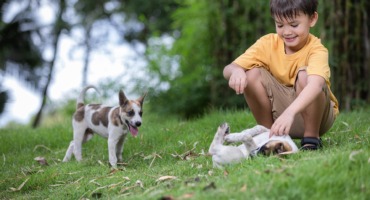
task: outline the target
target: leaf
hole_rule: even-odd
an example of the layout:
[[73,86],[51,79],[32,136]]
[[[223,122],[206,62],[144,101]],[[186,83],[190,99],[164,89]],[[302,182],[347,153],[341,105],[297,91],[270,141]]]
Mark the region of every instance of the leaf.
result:
[[197,148],[196,147],[199,142],[197,141],[193,144],[193,148]]
[[247,189],[247,185],[245,183],[240,190],[240,192],[245,192]]
[[182,194],[181,199],[189,199],[193,197],[195,195],[192,193],[188,193],[183,195]]
[[162,200],[175,200],[175,198],[171,196],[164,196],[158,199]]
[[364,150],[360,150],[356,151],[352,151],[349,156],[349,160],[354,161],[355,160],[354,157],[355,156],[363,151]]
[[43,157],[37,157],[33,159],[38,162],[40,165],[44,166],[48,166],[48,164],[45,158]]
[[177,179],[177,177],[175,176],[163,176],[159,178],[155,181],[157,182],[170,180]]
[[124,171],[124,169],[114,168],[112,168],[109,173],[109,175],[112,175],[120,171]]
[[347,127],[349,127],[349,124],[343,121],[341,123]]
[[15,188],[11,187],[10,190],[14,191],[12,192],[20,191],[28,181],[30,179],[28,178],[19,186],[17,187],[19,188]]
[[135,184],[141,188],[144,189],[144,186],[142,182],[143,181],[137,180]]
[[216,186],[214,182],[211,182],[211,183],[203,188],[204,192],[206,190],[212,189],[216,189]]
[[98,160],[98,162],[100,165],[105,167],[107,165],[104,165],[104,163],[102,161]]
[[356,139],[359,139],[360,141],[361,137],[360,136],[356,134],[357,135],[354,135],[355,140]]

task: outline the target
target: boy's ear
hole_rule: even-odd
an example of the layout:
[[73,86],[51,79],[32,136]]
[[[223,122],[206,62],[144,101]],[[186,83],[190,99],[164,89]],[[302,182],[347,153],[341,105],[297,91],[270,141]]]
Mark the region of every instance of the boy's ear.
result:
[[311,22],[310,20],[310,27],[314,27],[316,23],[318,20],[318,14],[316,11],[310,18]]

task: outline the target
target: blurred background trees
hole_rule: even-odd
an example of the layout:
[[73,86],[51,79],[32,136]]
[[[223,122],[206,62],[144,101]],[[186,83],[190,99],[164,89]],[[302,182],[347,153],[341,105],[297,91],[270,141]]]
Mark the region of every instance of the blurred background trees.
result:
[[[130,44],[133,51],[144,52],[139,56],[146,63],[142,66],[135,66],[135,70],[146,73],[144,76],[132,77],[130,81],[137,83],[131,92],[135,92],[137,88],[149,90],[151,104],[149,109],[161,113],[174,113],[186,118],[200,115],[211,108],[244,108],[246,105],[242,96],[235,95],[222,76],[223,67],[231,62],[242,53],[261,36],[274,31],[274,24],[269,12],[269,1],[241,0],[200,1],[190,0],[157,0],[153,1],[139,0],[52,0],[37,1],[31,0],[8,0],[0,2],[2,17],[0,24],[0,113],[7,99],[7,88],[1,88],[1,77],[9,75],[16,76],[21,81],[40,93],[46,104],[48,84],[53,77],[53,66],[56,62],[58,43],[61,35],[68,36],[74,29],[84,32],[78,44],[85,49],[83,72],[78,72],[84,77],[82,85],[88,83],[89,54],[106,41],[111,29],[105,29],[101,26],[110,26],[121,35],[120,42]],[[370,3],[366,0],[339,0],[329,1],[319,0],[319,22],[311,32],[320,38],[329,51],[332,76],[332,88],[340,103],[342,110],[349,110],[368,105],[370,101],[370,77],[369,67],[370,51],[368,10],[370,10]],[[50,24],[42,25],[36,15],[43,3],[47,3],[54,8],[55,12]],[[22,5],[22,9],[11,11],[8,6],[14,4]],[[45,57],[45,51],[56,52],[55,56]],[[43,105],[38,113],[42,114]],[[36,127],[38,123],[35,119],[34,126]]]

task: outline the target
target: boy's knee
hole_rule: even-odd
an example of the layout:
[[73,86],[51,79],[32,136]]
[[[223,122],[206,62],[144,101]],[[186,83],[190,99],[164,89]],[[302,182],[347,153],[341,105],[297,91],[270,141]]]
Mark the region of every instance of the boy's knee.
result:
[[256,67],[254,68],[253,68],[249,70],[246,72],[247,78],[248,83],[256,83],[259,79],[260,81],[261,74],[260,70],[262,69]]

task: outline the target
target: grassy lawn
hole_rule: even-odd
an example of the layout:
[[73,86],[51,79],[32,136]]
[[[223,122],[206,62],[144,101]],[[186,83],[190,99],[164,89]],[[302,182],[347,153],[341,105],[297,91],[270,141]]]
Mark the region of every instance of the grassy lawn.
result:
[[[259,157],[222,169],[213,169],[211,157],[205,156],[218,125],[225,121],[230,124],[232,133],[256,125],[250,112],[234,111],[215,111],[199,119],[188,121],[180,121],[173,117],[145,113],[143,125],[137,138],[129,136],[126,142],[123,155],[125,162],[117,171],[111,171],[108,165],[107,141],[97,136],[83,146],[83,162],[77,163],[74,159],[66,164],[61,162],[72,137],[70,119],[55,121],[35,130],[25,127],[11,127],[0,130],[0,199],[159,199],[167,197],[174,199],[369,199],[370,195],[370,110],[347,113],[341,113],[334,126],[323,138],[324,148],[316,152],[303,152],[285,157]],[[41,164],[33,159],[37,157],[46,158],[48,165]]]

